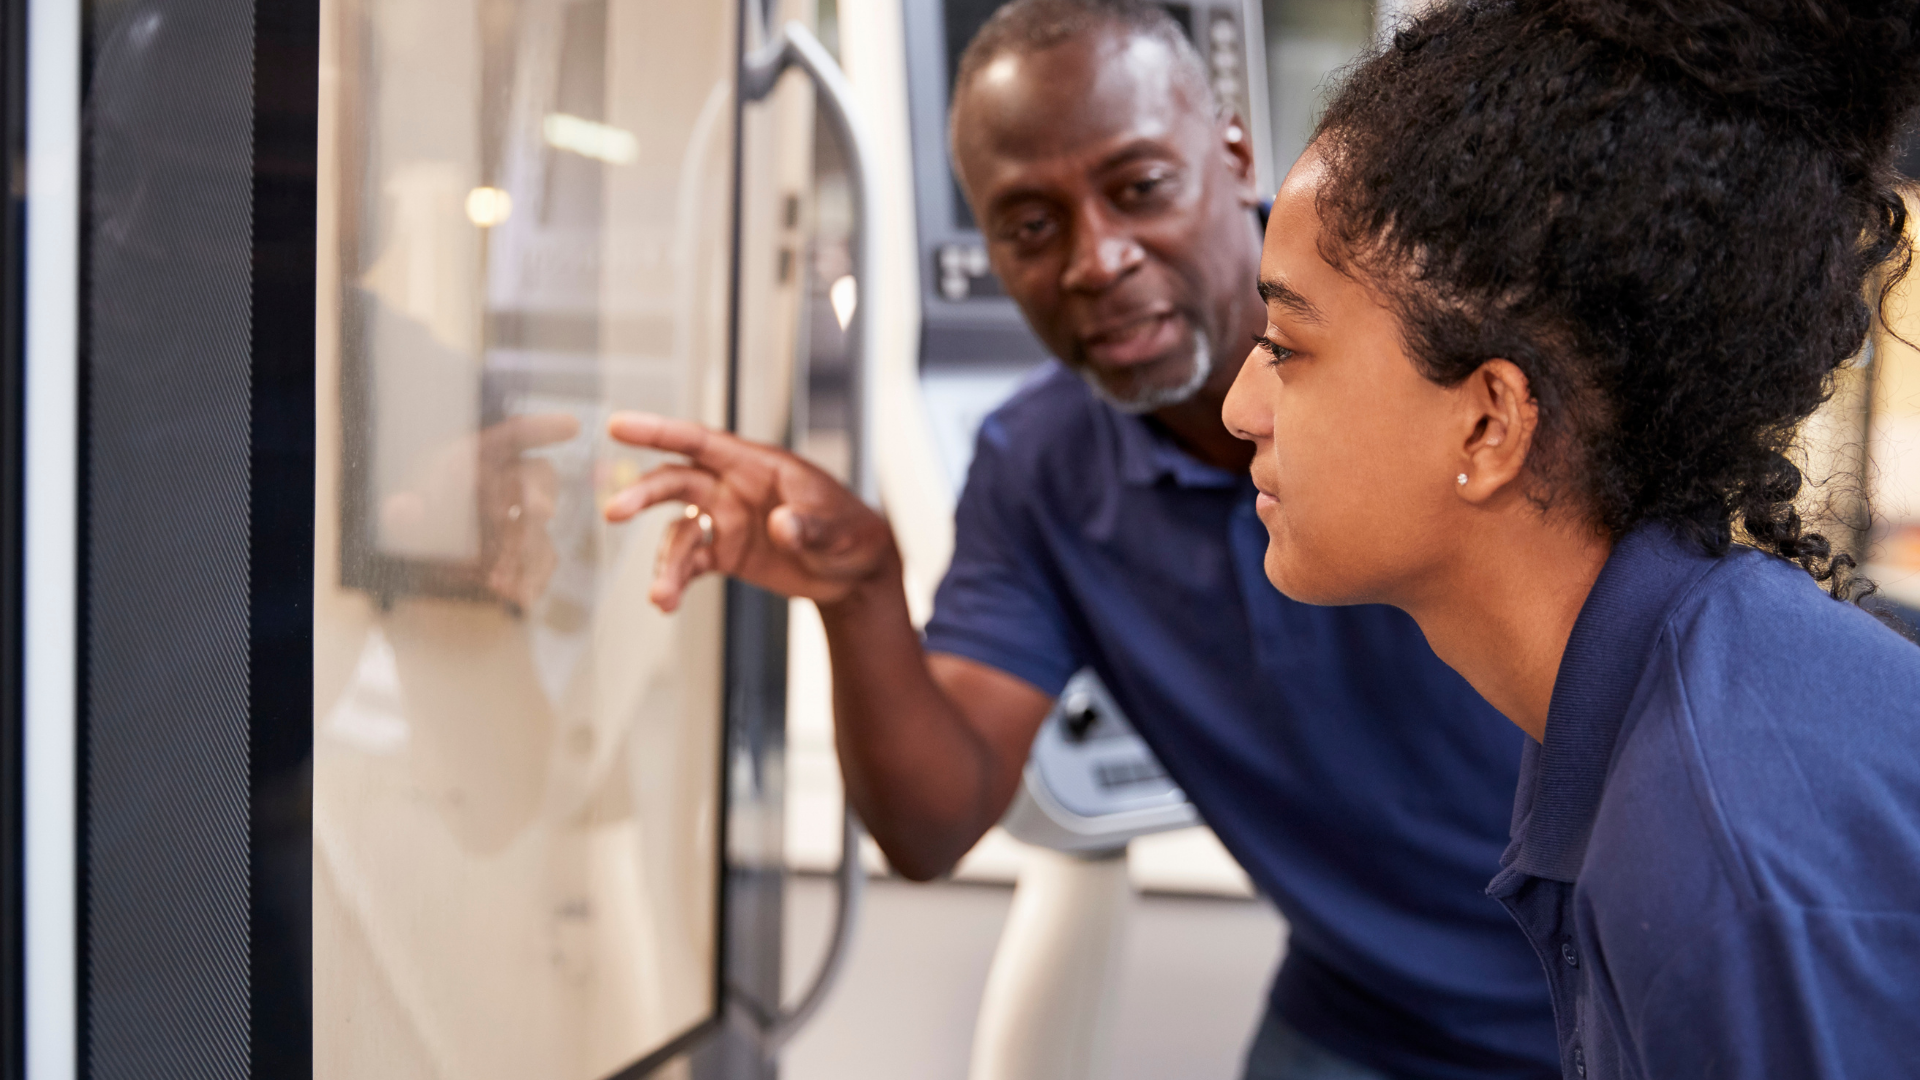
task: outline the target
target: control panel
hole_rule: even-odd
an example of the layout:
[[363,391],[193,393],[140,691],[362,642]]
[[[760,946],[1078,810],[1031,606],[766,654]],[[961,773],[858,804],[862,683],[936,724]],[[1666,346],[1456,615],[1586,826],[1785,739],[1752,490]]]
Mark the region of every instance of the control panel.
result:
[[1119,849],[1134,837],[1198,824],[1199,816],[1112,699],[1108,690],[1092,670],[1082,670],[1072,678],[1043,724],[1031,749],[1021,791],[1000,824],[1019,840],[1059,850],[1089,852]]

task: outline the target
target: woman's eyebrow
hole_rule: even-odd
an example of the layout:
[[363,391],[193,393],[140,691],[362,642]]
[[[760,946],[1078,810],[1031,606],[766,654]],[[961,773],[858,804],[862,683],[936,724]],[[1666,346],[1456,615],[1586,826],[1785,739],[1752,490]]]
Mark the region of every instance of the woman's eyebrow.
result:
[[1259,295],[1266,304],[1282,306],[1302,321],[1318,325],[1325,324],[1325,318],[1317,306],[1285,282],[1276,278],[1261,278],[1257,287]]

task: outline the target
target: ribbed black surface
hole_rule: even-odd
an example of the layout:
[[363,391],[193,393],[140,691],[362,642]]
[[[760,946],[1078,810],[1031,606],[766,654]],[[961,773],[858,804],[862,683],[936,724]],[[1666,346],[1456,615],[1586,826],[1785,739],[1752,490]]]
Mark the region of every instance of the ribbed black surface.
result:
[[0,174],[9,179],[0,217],[0,1080],[19,1080],[24,1074],[24,1022],[22,734],[23,468],[24,271],[25,79],[25,0],[0,0]]
[[236,0],[148,0],[95,8],[86,114],[88,127],[85,325],[84,836],[83,1047],[88,1077],[242,1078],[249,1074],[249,567],[253,106],[253,6]]

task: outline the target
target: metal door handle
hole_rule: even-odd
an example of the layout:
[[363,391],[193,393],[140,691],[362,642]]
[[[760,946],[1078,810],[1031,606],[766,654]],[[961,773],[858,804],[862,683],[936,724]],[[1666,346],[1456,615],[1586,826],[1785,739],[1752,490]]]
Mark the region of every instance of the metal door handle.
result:
[[879,331],[873,315],[874,271],[879,262],[879,225],[875,198],[880,186],[875,168],[875,143],[843,71],[814,34],[798,22],[791,22],[744,62],[741,76],[742,96],[749,102],[765,98],[788,67],[798,67],[811,77],[846,153],[856,218],[853,273],[857,286],[856,303],[848,333],[854,345],[850,487],[871,505],[879,505],[878,482],[873,463],[874,403],[879,380]]
[[[873,270],[878,264],[878,226],[874,200],[878,187],[874,166],[874,145],[845,74],[819,40],[803,25],[791,21],[763,47],[746,58],[741,69],[741,94],[746,102],[764,99],[788,67],[798,67],[812,79],[847,156],[857,225],[853,256],[856,303],[849,329],[854,348],[851,439],[850,487],[870,505],[878,506],[878,485],[873,462],[873,403],[878,382],[878,328],[873,312]],[[765,1021],[761,1044],[771,1056],[817,1012],[844,965],[865,882],[860,856],[862,831],[849,797],[844,804],[841,859],[836,875],[838,897],[831,940],[816,975],[796,1002]]]

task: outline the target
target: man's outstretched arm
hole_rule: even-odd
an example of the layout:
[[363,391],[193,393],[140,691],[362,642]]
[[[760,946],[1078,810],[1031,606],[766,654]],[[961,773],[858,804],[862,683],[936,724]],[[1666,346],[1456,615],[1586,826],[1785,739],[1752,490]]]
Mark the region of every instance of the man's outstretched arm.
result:
[[695,519],[676,520],[663,539],[650,599],[667,611],[676,608],[689,581],[706,573],[720,572],[784,595],[814,599],[826,628],[833,673],[837,748],[852,804],[893,865],[907,877],[923,880],[947,871],[999,817],[1015,792],[1031,741],[1052,702],[1046,694],[1016,677],[960,656],[926,653],[909,619],[897,546],[886,521],[828,475],[792,454],[685,421],[625,412],[609,421],[610,434],[624,443],[685,455],[687,462],[660,466],[608,501],[606,517],[617,523],[665,501],[697,506],[712,522],[710,544]]

